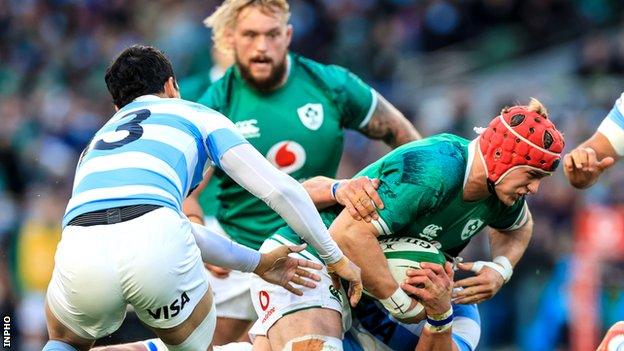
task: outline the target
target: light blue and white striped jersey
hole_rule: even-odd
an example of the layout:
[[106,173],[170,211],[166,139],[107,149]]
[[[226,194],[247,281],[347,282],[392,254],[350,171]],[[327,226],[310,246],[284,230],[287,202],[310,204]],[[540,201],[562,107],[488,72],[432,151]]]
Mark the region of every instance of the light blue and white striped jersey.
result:
[[73,187],[73,191],[62,222],[64,228],[71,219],[81,214],[116,207],[143,204],[160,205],[180,211],[182,202],[189,192],[198,185],[208,165],[218,164],[223,153],[232,147],[247,142],[236,130],[232,122],[221,114],[202,105],[180,99],[162,98],[152,95],[144,95],[122,108],[99,130],[83,153],[77,167]]
[[620,156],[624,156],[624,93],[618,99],[609,113],[604,119],[598,129],[598,131],[606,137],[609,141],[618,155]]
[[[417,345],[424,326],[425,321],[415,324],[404,324],[395,319],[376,301],[369,297],[363,296],[357,307],[353,310],[353,326],[345,335],[343,342],[344,351],[386,350],[391,351],[414,351]],[[460,351],[474,351],[477,345],[481,334],[480,317],[476,305],[457,305],[453,304],[454,314],[452,330],[452,338]]]

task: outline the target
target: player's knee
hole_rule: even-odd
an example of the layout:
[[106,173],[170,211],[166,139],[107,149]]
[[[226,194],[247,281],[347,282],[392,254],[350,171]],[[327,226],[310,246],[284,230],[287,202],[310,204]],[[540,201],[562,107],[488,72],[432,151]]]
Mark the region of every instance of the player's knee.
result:
[[283,351],[342,351],[343,349],[341,340],[337,338],[328,336],[318,335],[308,335],[297,338],[291,340],[284,346]]
[[49,340],[44,346],[42,350],[43,351],[77,351],[74,347],[69,344],[66,343],[58,340]]

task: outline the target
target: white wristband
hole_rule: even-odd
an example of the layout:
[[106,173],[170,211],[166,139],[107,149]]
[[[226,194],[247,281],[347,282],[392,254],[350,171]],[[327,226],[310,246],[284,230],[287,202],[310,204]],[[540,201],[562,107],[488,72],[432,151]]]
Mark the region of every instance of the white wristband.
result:
[[410,318],[416,316],[425,309],[419,302],[412,310],[408,310],[412,302],[412,298],[409,297],[406,292],[399,287],[389,298],[379,300],[386,310],[388,310],[393,316],[402,319]]
[[488,267],[498,272],[504,279],[505,283],[509,281],[513,273],[513,269],[510,262],[506,257],[502,256],[498,256],[492,261],[478,261],[474,262],[471,271],[476,273],[480,271],[484,267]]
[[505,279],[505,283],[509,281],[513,273],[513,267],[507,257],[501,255],[493,259],[493,261],[503,267],[504,271],[503,278]]

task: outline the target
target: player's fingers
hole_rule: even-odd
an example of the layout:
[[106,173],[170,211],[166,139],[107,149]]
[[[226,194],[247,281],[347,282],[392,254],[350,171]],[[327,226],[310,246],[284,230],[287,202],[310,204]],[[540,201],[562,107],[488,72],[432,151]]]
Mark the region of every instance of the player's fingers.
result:
[[615,163],[615,159],[612,157],[605,157],[599,162],[598,167],[600,170],[604,170],[610,168]]
[[585,150],[577,150],[571,154],[574,164],[577,169],[581,169],[587,165],[587,154]]
[[315,288],[316,286],[316,284],[312,281],[305,279],[297,275],[293,275],[293,277],[289,280],[293,283],[296,284],[310,288]]
[[566,170],[570,172],[573,171],[574,167],[573,159],[572,158],[570,154],[566,154],[564,157],[563,161],[564,167]]
[[320,270],[324,267],[320,264],[309,260],[302,259],[299,259],[298,264],[299,267],[302,267],[309,268],[317,270]]
[[445,262],[444,267],[445,272],[450,279],[452,282],[454,277],[454,272],[452,264],[449,262]]
[[[366,184],[366,185],[364,189],[369,197],[376,208],[382,209],[383,207],[383,203],[376,190],[372,183]],[[376,215],[376,211],[374,211],[375,213]]]
[[380,179],[376,178],[371,178],[373,179],[370,179],[372,184],[375,189],[379,189],[378,188],[380,184]]
[[332,284],[335,289],[339,290],[341,286],[340,278],[337,274],[333,273],[330,275],[332,280]]
[[460,287],[465,288],[481,284],[481,280],[479,277],[473,276],[474,277],[470,277],[462,279],[458,281],[454,282],[454,287]]
[[296,270],[296,274],[302,277],[303,277],[317,281],[320,281],[321,277],[318,275],[309,271],[299,268]]
[[299,289],[296,288],[289,283],[285,283],[287,284],[282,285],[285,289],[296,295],[301,296],[303,295],[303,292]]
[[354,204],[354,206],[357,211],[359,215],[363,217],[369,214],[370,212],[365,206],[365,201],[361,200],[357,200]]
[[359,301],[361,297],[363,288],[361,283],[362,282],[358,281],[356,282],[352,282],[350,285],[350,303],[352,307],[355,307]]
[[358,212],[355,208],[353,203],[347,198],[344,202],[344,204],[343,204],[353,219],[358,220],[358,221],[362,219]]
[[424,301],[428,300],[430,294],[423,288],[419,288],[410,284],[406,284],[404,283],[400,285],[403,290],[410,295],[412,295],[418,298],[419,300]]
[[457,266],[459,268],[462,270],[467,271],[471,271],[474,267],[474,262],[460,262],[462,263],[458,263]]
[[293,253],[297,253],[302,251],[306,249],[307,245],[306,243],[302,243],[304,244],[296,245],[288,245],[287,247],[289,251]]
[[405,279],[403,283],[411,285],[422,289],[431,284],[431,283],[430,279],[426,276],[413,276]]
[[451,301],[455,304],[474,304],[482,302],[489,298],[489,297],[484,294],[477,294],[479,295],[474,295],[472,296],[455,299]]
[[435,263],[427,262],[423,262],[420,264],[421,268],[428,269],[434,272],[436,275],[445,274],[445,271],[443,266],[439,264]]

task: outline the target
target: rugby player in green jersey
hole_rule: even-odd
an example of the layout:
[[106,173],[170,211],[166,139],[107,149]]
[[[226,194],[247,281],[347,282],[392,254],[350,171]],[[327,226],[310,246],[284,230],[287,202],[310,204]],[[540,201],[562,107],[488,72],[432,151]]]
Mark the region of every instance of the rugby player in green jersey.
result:
[[[473,271],[477,274],[455,282],[452,302],[456,304],[479,303],[495,295],[512,274],[513,269],[524,253],[532,234],[532,220],[524,195],[536,193],[542,179],[553,172],[559,164],[564,144],[563,136],[550,120],[543,105],[533,98],[529,105],[506,108],[484,129],[479,137],[471,141],[449,134],[438,135],[403,145],[362,170],[358,175],[379,179],[378,193],[385,207],[378,210],[379,218],[370,222],[356,221],[339,203],[322,211],[321,216],[341,249],[361,268],[364,286],[394,317],[402,321],[415,322],[427,317],[427,324],[419,342],[434,350],[449,350],[452,325],[451,301],[428,310],[425,300],[430,299],[425,290],[396,282],[390,272],[378,240],[394,237],[413,237],[431,242],[451,258],[455,258],[474,236],[488,225],[492,260],[457,264],[460,269]],[[278,286],[263,283],[254,278],[252,285],[252,296],[258,319],[252,330],[253,335],[268,336],[272,350],[294,349],[311,343],[325,345],[316,350],[341,349],[339,341],[345,328],[340,320],[348,315],[345,296],[332,287],[331,279],[326,273],[316,289],[306,291],[302,298],[291,296]],[[289,227],[283,227],[265,241],[260,250],[265,251],[282,244],[299,244],[300,240]],[[420,277],[410,283],[423,283],[425,288],[449,277],[441,270],[424,269],[410,272]],[[331,197],[324,191],[310,192],[314,203],[331,202]],[[331,179],[317,177],[307,181],[308,189],[332,183]],[[321,262],[311,248],[298,255]],[[411,298],[403,289],[412,293]]]
[[[234,122],[243,136],[278,168],[301,181],[319,175],[335,178],[343,147],[343,132],[345,128],[357,130],[371,138],[382,140],[392,148],[419,138],[419,134],[408,120],[381,96],[357,77],[342,67],[325,65],[288,52],[293,30],[288,23],[290,13],[286,0],[227,0],[205,21],[212,30],[216,49],[233,53],[236,64],[226,72],[223,78],[212,85],[198,102],[222,113]],[[248,247],[257,249],[267,237],[285,224],[274,211],[223,174],[215,174],[220,181],[218,220],[221,228],[212,228]],[[216,345],[246,337],[245,328],[256,318],[249,295],[249,275],[211,267],[212,281],[219,318],[214,340]],[[340,203],[346,206],[356,218],[371,221],[369,214],[373,208],[370,202],[351,202],[349,196],[339,196]],[[200,209],[192,204],[186,206],[188,218],[199,220],[202,216]],[[366,186],[369,190],[374,183],[370,181]],[[328,184],[325,190],[329,195],[330,189]]]

